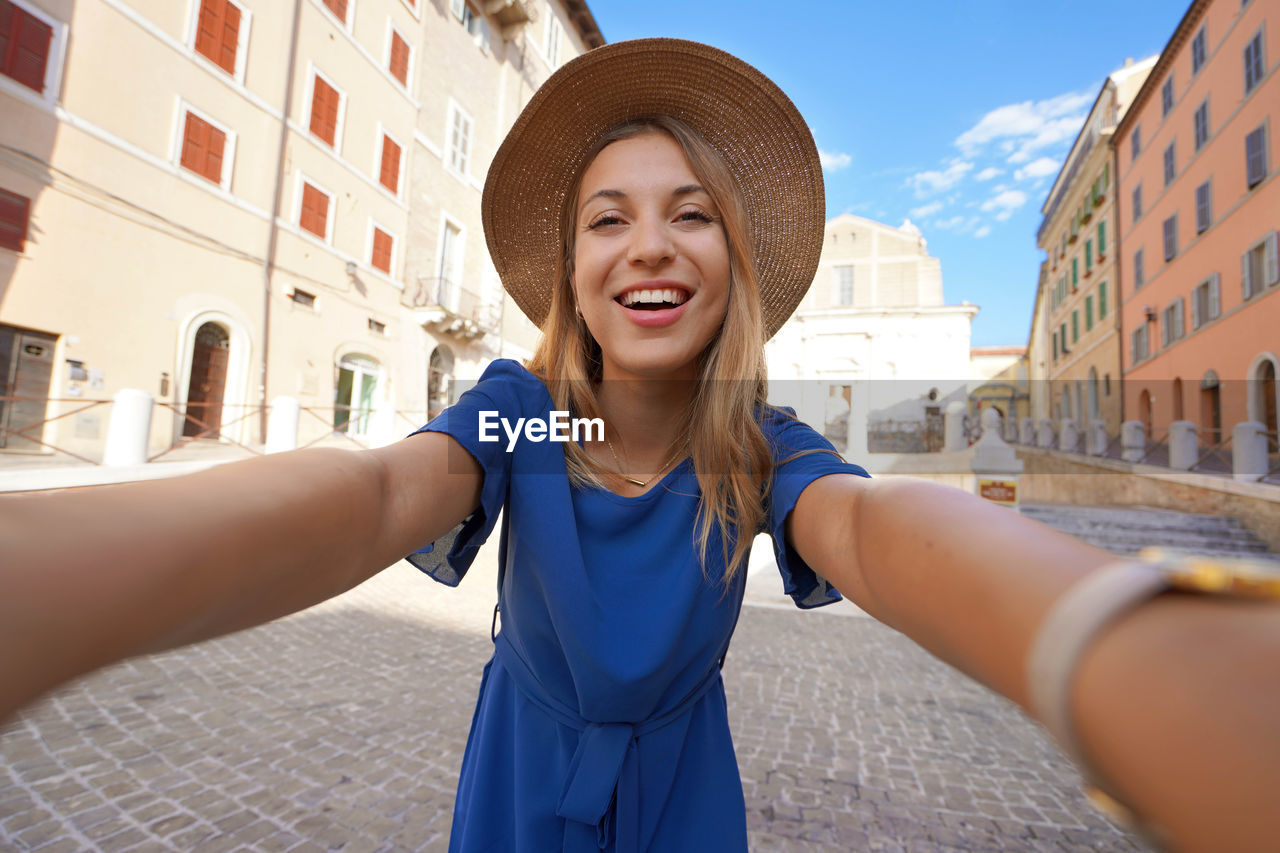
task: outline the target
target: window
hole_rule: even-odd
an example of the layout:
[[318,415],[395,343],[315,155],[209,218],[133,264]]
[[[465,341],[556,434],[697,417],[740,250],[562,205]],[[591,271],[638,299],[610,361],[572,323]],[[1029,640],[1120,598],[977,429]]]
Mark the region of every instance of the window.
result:
[[468,172],[471,149],[471,141],[473,122],[471,117],[455,104],[450,104],[449,127],[447,134],[448,143],[447,164],[455,173],[465,176]]
[[1253,246],[1242,255],[1242,298],[1246,300],[1262,292],[1265,286],[1275,285],[1280,278],[1277,261],[1277,232],[1271,232],[1267,237]]
[[321,0],[324,6],[330,10],[333,14],[344,26],[348,26],[348,20],[347,16],[348,10],[348,0]]
[[1172,73],[1170,77],[1166,80],[1161,89],[1162,111],[1162,116],[1167,116],[1173,107],[1174,101],[1174,83]]
[[1071,317],[1071,340],[1073,344],[1078,341],[1079,333],[1079,312],[1078,309],[1073,311]]
[[24,249],[28,228],[30,204],[29,198],[4,190],[0,188],[0,248],[20,252]]
[[1136,364],[1146,359],[1149,355],[1148,348],[1148,326],[1144,323],[1131,333],[1131,363]]
[[1061,344],[1061,349],[1064,354],[1070,351],[1067,345],[1067,333],[1066,322],[1060,324],[1059,331],[1059,336]]
[[1098,248],[1097,252],[1098,260],[1101,261],[1106,257],[1106,237],[1105,220],[1100,220],[1097,227],[1097,244]]
[[1059,359],[1059,343],[1056,329],[1052,332],[1053,350],[1053,357],[1055,361]]
[[1192,41],[1191,46],[1192,71],[1193,75],[1197,73],[1203,65],[1206,59],[1206,33],[1205,28],[1203,25],[1196,34]]
[[1162,346],[1167,347],[1183,337],[1185,332],[1183,310],[1183,299],[1178,299],[1165,308],[1162,314],[1161,332],[1162,336]]
[[1094,296],[1091,294],[1085,298],[1085,326],[1086,332],[1092,330],[1094,323]]
[[462,230],[451,221],[445,220],[442,229],[439,257],[438,274],[440,285],[437,302],[443,307],[453,310],[457,307],[460,294],[458,285],[462,275]]
[[1163,234],[1164,258],[1167,261],[1171,261],[1176,255],[1178,250],[1177,239],[1177,214],[1165,219],[1162,226]]
[[238,74],[243,31],[247,29],[247,20],[241,8],[230,0],[201,0],[196,26],[195,50],[234,77]]
[[388,65],[388,69],[394,78],[403,86],[408,87],[409,70],[411,51],[408,42],[393,28],[390,35],[390,43]]
[[368,330],[375,335],[386,336],[386,324],[373,318],[368,318]]
[[380,184],[394,194],[399,195],[399,183],[402,155],[402,148],[388,135],[383,132],[382,141],[379,176]]
[[394,239],[391,234],[376,225],[372,227],[371,254],[371,266],[389,275],[391,274],[393,259]]
[[1106,317],[1108,312],[1107,285],[1107,281],[1103,281],[1099,284],[1098,293],[1098,318],[1100,320]]
[[0,73],[43,95],[47,67],[53,35],[53,27],[47,22],[21,7],[6,0],[0,0]]
[[852,265],[835,266],[835,285],[833,297],[833,305],[849,306],[853,305],[853,287],[854,269]]
[[1141,151],[1140,134],[1140,123],[1135,125],[1130,137],[1131,145],[1131,159],[1136,159]]
[[1093,243],[1092,239],[1087,239],[1085,246],[1085,259],[1086,277],[1090,274],[1093,263]]
[[290,295],[290,299],[297,304],[307,308],[314,308],[316,296],[309,292],[299,289],[295,287]]
[[559,67],[560,47],[562,36],[562,28],[558,18],[553,14],[549,12],[545,41],[545,53],[549,66],[554,69]]
[[451,11],[454,16],[482,49],[487,50],[488,44],[487,29],[483,17],[476,12],[466,0],[450,0]]
[[1246,165],[1247,185],[1250,190],[1266,177],[1268,170],[1266,151],[1265,125],[1263,125],[1248,134],[1245,139],[1246,151]]
[[1196,222],[1197,234],[1202,233],[1210,227],[1211,221],[1211,183],[1207,180],[1195,189]]
[[328,242],[330,221],[329,214],[331,197],[329,193],[304,180],[302,186],[299,224],[301,228]]
[[1134,188],[1132,195],[1133,221],[1136,223],[1142,214],[1142,187],[1140,183]]
[[226,132],[187,108],[185,116],[179,163],[184,168],[219,186],[224,185],[224,173],[230,162],[228,147],[228,136]]
[[1073,291],[1077,287],[1079,278],[1078,271],[1078,265],[1079,257],[1072,258],[1071,287]]
[[1166,188],[1173,182],[1176,176],[1176,141],[1170,143],[1163,153],[1163,170],[1164,184]]
[[1265,65],[1263,50],[1262,34],[1260,30],[1246,46],[1243,54],[1244,64],[1244,91],[1246,95],[1252,92],[1264,75]]
[[337,149],[338,130],[341,120],[342,94],[317,72],[312,75],[312,91],[310,129],[311,133],[332,147]]
[[1192,329],[1196,329],[1219,316],[1220,306],[1219,275],[1215,272],[1210,277],[1195,288],[1192,295]]
[[1196,110],[1193,117],[1193,124],[1194,146],[1197,153],[1208,140],[1209,134],[1209,103],[1207,98]]
[[1145,284],[1144,265],[1144,253],[1141,248],[1134,253],[1134,281],[1135,289],[1141,288]]

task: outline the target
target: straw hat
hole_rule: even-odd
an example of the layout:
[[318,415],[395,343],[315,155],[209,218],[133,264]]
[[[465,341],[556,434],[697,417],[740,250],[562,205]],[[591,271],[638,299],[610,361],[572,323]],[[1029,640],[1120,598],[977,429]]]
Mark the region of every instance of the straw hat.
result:
[[656,38],[619,42],[594,49],[565,64],[534,94],[499,148],[488,171],[482,199],[482,219],[489,251],[504,286],[530,320],[541,326],[550,308],[556,261],[560,251],[559,216],[571,183],[584,166],[588,151],[609,130],[629,120],[660,115],[675,117],[697,130],[725,159],[746,198],[766,334],[771,337],[796,308],[812,281],[821,251],[825,218],[824,186],[817,150],[806,122],[786,95],[757,69],[721,50],[695,42]]

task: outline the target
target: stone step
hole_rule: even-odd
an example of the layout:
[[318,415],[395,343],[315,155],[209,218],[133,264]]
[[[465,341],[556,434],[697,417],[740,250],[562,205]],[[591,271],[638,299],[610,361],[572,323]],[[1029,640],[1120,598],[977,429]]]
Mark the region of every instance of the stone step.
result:
[[1133,554],[1145,547],[1156,546],[1180,553],[1238,557],[1280,562],[1280,555],[1271,554],[1266,544],[1260,540],[1236,518],[1196,514],[1150,508],[1028,504],[1019,507],[1023,514],[1094,545],[1121,555]]

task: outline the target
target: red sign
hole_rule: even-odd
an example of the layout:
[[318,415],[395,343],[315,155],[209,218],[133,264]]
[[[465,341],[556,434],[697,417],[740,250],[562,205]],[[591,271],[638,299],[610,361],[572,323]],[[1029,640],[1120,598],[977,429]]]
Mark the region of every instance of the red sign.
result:
[[978,493],[980,497],[999,503],[1008,504],[1016,504],[1017,485],[1016,480],[997,480],[979,479],[978,484]]

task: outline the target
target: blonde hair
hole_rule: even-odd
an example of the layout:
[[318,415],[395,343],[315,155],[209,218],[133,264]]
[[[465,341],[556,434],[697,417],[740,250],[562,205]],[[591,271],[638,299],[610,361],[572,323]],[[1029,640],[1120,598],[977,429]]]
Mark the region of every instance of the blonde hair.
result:
[[[695,546],[705,572],[707,547],[714,535],[718,536],[725,565],[725,588],[742,567],[754,536],[762,527],[765,497],[773,466],[770,449],[758,422],[766,410],[766,372],[763,347],[765,337],[745,201],[728,166],[711,145],[685,123],[666,115],[626,122],[604,135],[589,153],[563,204],[560,220],[561,253],[558,259],[550,310],[543,327],[544,337],[527,367],[546,384],[556,406],[587,418],[601,417],[596,390],[601,379],[601,350],[576,310],[572,289],[577,201],[583,173],[598,153],[613,142],[655,132],[666,133],[680,145],[694,172],[718,209],[729,252],[730,280],[728,303],[722,327],[700,356],[699,373],[691,404],[680,424],[680,433],[687,436],[701,495],[695,529]],[[568,473],[572,484],[604,487],[589,456],[575,443],[565,443]]]

